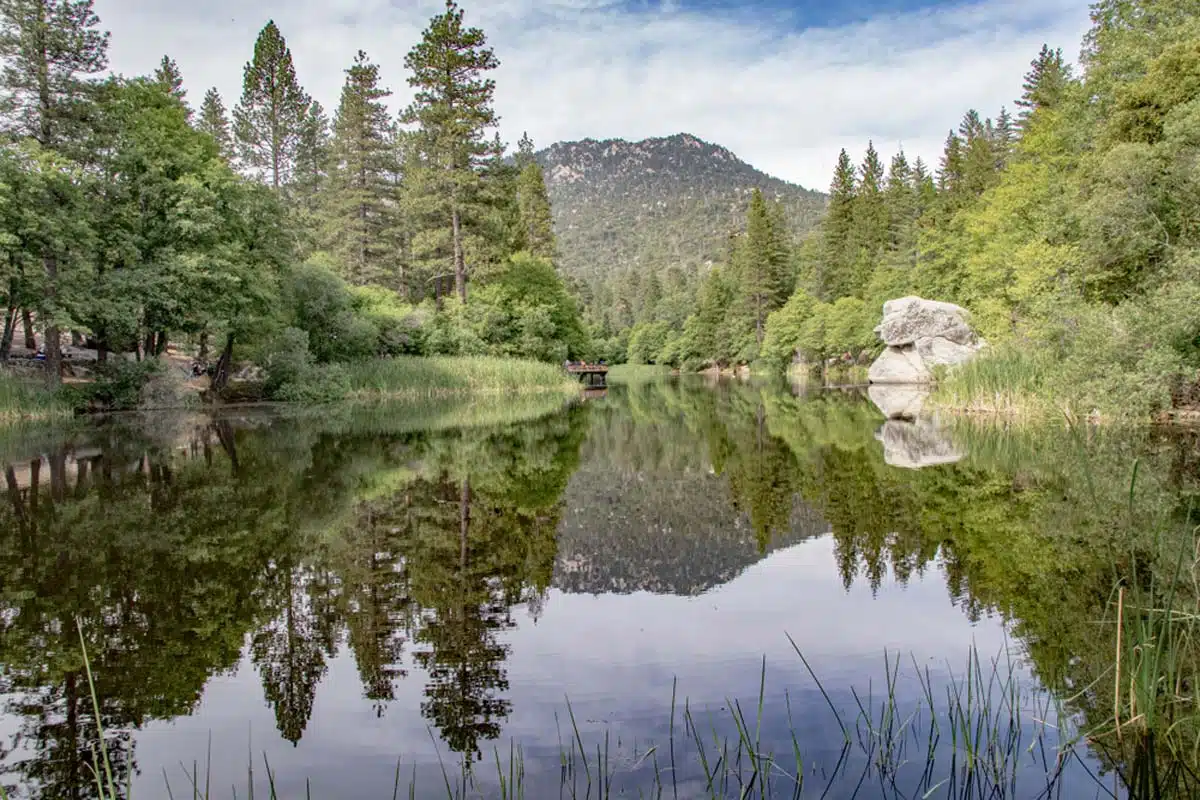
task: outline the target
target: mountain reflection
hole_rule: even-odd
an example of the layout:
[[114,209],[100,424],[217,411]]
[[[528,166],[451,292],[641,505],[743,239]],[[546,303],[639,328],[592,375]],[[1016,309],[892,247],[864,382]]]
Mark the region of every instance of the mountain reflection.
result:
[[[1112,586],[1114,566],[1150,559],[1149,538],[1131,540],[1115,526],[1129,497],[1128,464],[1142,454],[1139,500],[1148,532],[1186,521],[1199,470],[1194,438],[1182,447],[1158,433],[1095,435],[1072,461],[1070,433],[939,428],[936,448],[956,455],[921,469],[901,469],[882,432],[883,415],[862,397],[813,396],[728,384],[704,388],[681,381],[611,387],[606,396],[564,408],[552,401],[490,409],[471,404],[293,416],[261,412],[94,424],[59,436],[50,447],[10,443],[0,514],[0,768],[3,784],[18,796],[89,797],[92,755],[103,743],[121,786],[136,766],[134,733],[149,722],[193,714],[210,679],[236,670],[247,653],[282,739],[295,745],[305,738],[320,685],[343,647],[354,657],[362,696],[380,717],[393,709],[401,681],[423,681],[422,716],[452,751],[475,760],[512,713],[507,666],[516,607],[537,621],[553,587],[558,592],[698,595],[730,581],[771,551],[829,534],[842,582],[873,587],[938,570],[967,615],[999,611],[1026,645],[1037,673],[1048,686],[1085,685],[1106,666],[1093,631]],[[80,649],[80,627],[91,661],[104,736],[96,724]],[[1082,696],[1077,711],[1102,714]]]

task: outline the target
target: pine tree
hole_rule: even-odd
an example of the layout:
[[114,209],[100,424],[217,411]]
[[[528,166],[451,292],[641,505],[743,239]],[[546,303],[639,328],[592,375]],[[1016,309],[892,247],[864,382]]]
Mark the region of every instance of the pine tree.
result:
[[415,166],[423,173],[416,182],[425,204],[432,207],[443,227],[449,227],[456,292],[464,304],[467,298],[464,218],[480,192],[480,165],[495,154],[496,144],[484,134],[499,121],[492,107],[495,82],[482,76],[500,65],[481,30],[463,26],[463,13],[454,0],[447,0],[445,12],[433,18],[418,44],[406,55],[405,66],[413,73],[407,81],[416,91],[414,100],[401,116],[402,122],[417,125],[417,147],[420,157]]
[[[346,70],[346,78],[333,124],[331,184],[325,196],[326,220],[329,230],[328,249],[336,254],[348,280],[360,284],[371,283],[398,284],[396,249],[388,239],[394,225],[395,205],[390,177],[394,170],[391,125],[384,99],[391,95],[390,90],[379,87],[379,68],[360,49],[352,66]],[[309,127],[317,127],[317,121],[312,119]]]
[[978,196],[998,182],[994,128],[989,121],[982,121],[977,111],[972,109],[967,112],[959,127],[959,135],[964,142],[962,162],[961,188],[968,196]]
[[5,63],[0,79],[5,93],[0,109],[6,133],[34,138],[43,146],[62,150],[78,143],[87,124],[88,105],[95,91],[95,81],[89,78],[106,69],[109,34],[98,29],[99,19],[93,10],[92,0],[0,0],[0,57]]
[[870,280],[871,275],[888,241],[888,213],[883,192],[884,168],[879,156],[872,143],[870,143],[859,171],[854,209],[853,258],[850,281],[846,288],[851,296],[861,296]]
[[527,132],[523,132],[521,139],[518,142],[518,149],[515,157],[515,161],[518,169],[523,169],[530,164],[535,162],[535,150],[534,145]]
[[222,99],[217,89],[213,86],[206,93],[202,102],[196,124],[197,129],[210,135],[216,141],[220,155],[227,162],[231,162],[233,157],[233,145],[228,116]]
[[533,254],[552,260],[557,256],[550,202],[542,168],[535,160],[533,142],[524,133],[518,145],[516,160],[519,171],[516,188],[521,230],[522,246]]
[[917,214],[918,218],[932,208],[937,196],[937,189],[933,177],[923,159],[918,157],[913,165],[912,176],[912,183],[917,202]]
[[181,72],[176,62],[165,54],[153,75],[155,81],[187,107],[186,96],[187,92],[183,87],[183,80]]
[[[33,138],[43,148],[60,152],[70,158],[84,158],[96,83],[91,77],[106,69],[109,35],[99,30],[99,19],[90,0],[0,0],[0,57],[5,63],[0,79],[4,97],[0,107],[5,133]],[[44,320],[45,377],[49,386],[56,387],[61,381],[62,364],[59,320],[66,306],[60,292],[60,266],[68,266],[61,260],[66,246],[61,240],[53,245],[47,243],[28,256],[39,260],[43,271],[37,309]]]
[[1021,110],[1018,116],[1018,122],[1021,128],[1026,127],[1030,118],[1035,111],[1041,108],[1054,107],[1062,101],[1071,78],[1071,66],[1064,61],[1061,48],[1052,49],[1044,43],[1038,55],[1031,63],[1031,68],[1024,76],[1022,97],[1015,102]]
[[1006,107],[1002,106],[996,121],[993,138],[997,171],[1006,168],[1012,156],[1016,138],[1014,124],[1011,116]]
[[291,54],[281,33],[273,21],[269,21],[257,37],[252,60],[245,65],[242,98],[233,111],[236,145],[242,166],[258,173],[276,190],[287,184],[291,178],[304,119],[311,101],[297,82]]
[[289,204],[296,227],[300,256],[304,257],[315,248],[320,237],[320,207],[323,192],[327,188],[331,157],[330,125],[322,105],[314,100],[310,105],[304,118],[297,144],[292,182],[288,188]]
[[831,184],[829,206],[821,228],[822,254],[815,278],[818,292],[822,299],[832,300],[850,293],[853,280],[852,276],[855,220],[854,213],[857,180],[855,168],[847,152],[843,149],[840,153]]
[[957,132],[951,130],[948,134],[937,174],[937,190],[946,195],[954,195],[961,191],[964,169],[964,157],[963,142]]
[[779,230],[775,216],[769,209],[762,192],[756,188],[752,194],[747,214],[746,231],[738,246],[736,292],[743,305],[742,311],[752,319],[756,342],[761,345],[765,331],[766,316],[784,304],[790,294],[791,287],[788,280],[788,254],[783,231]]
[[914,180],[913,170],[910,166],[904,153],[900,151],[891,160],[886,181],[885,198],[889,223],[887,248],[893,263],[911,263],[910,256],[914,253],[916,233],[916,222],[919,214],[917,187]]

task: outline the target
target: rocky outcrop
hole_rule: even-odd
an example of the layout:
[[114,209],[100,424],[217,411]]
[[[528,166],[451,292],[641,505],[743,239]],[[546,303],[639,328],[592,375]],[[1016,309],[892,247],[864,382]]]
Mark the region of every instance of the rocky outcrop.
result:
[[869,368],[868,380],[876,384],[920,384],[932,381],[934,368],[941,366],[954,367],[969,360],[986,345],[968,325],[968,311],[954,304],[910,296],[884,302],[883,321],[874,329],[887,347]]

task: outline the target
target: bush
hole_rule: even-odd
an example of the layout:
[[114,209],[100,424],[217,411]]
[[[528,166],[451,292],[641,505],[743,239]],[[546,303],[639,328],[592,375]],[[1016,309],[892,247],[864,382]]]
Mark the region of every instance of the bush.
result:
[[142,403],[144,391],[151,382],[165,377],[166,367],[160,360],[151,358],[139,362],[116,357],[96,365],[93,382],[66,386],[61,390],[65,399],[76,409],[97,410],[129,410],[138,408]]
[[346,370],[339,365],[316,365],[309,349],[309,333],[297,328],[286,328],[273,342],[263,365],[266,375],[265,393],[269,399],[288,402],[315,403],[331,402],[343,398],[349,393],[350,385]]

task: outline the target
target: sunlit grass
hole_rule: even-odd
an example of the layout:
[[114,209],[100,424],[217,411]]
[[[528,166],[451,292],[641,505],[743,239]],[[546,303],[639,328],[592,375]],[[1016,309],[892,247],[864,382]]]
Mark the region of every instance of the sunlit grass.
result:
[[1017,348],[1006,348],[982,354],[973,360],[940,375],[931,398],[933,404],[952,411],[970,414],[982,414],[1025,419],[1057,415],[1060,411],[1047,395],[1051,366],[1044,357],[1033,355]]
[[39,381],[22,378],[0,372],[0,423],[8,423],[70,417],[72,413],[70,406],[43,387]]
[[403,398],[460,394],[483,395],[516,395],[554,392],[565,394],[579,391],[579,383],[566,375],[560,366],[536,361],[474,356],[470,357],[401,357],[366,361],[346,365],[352,398],[392,397]]

